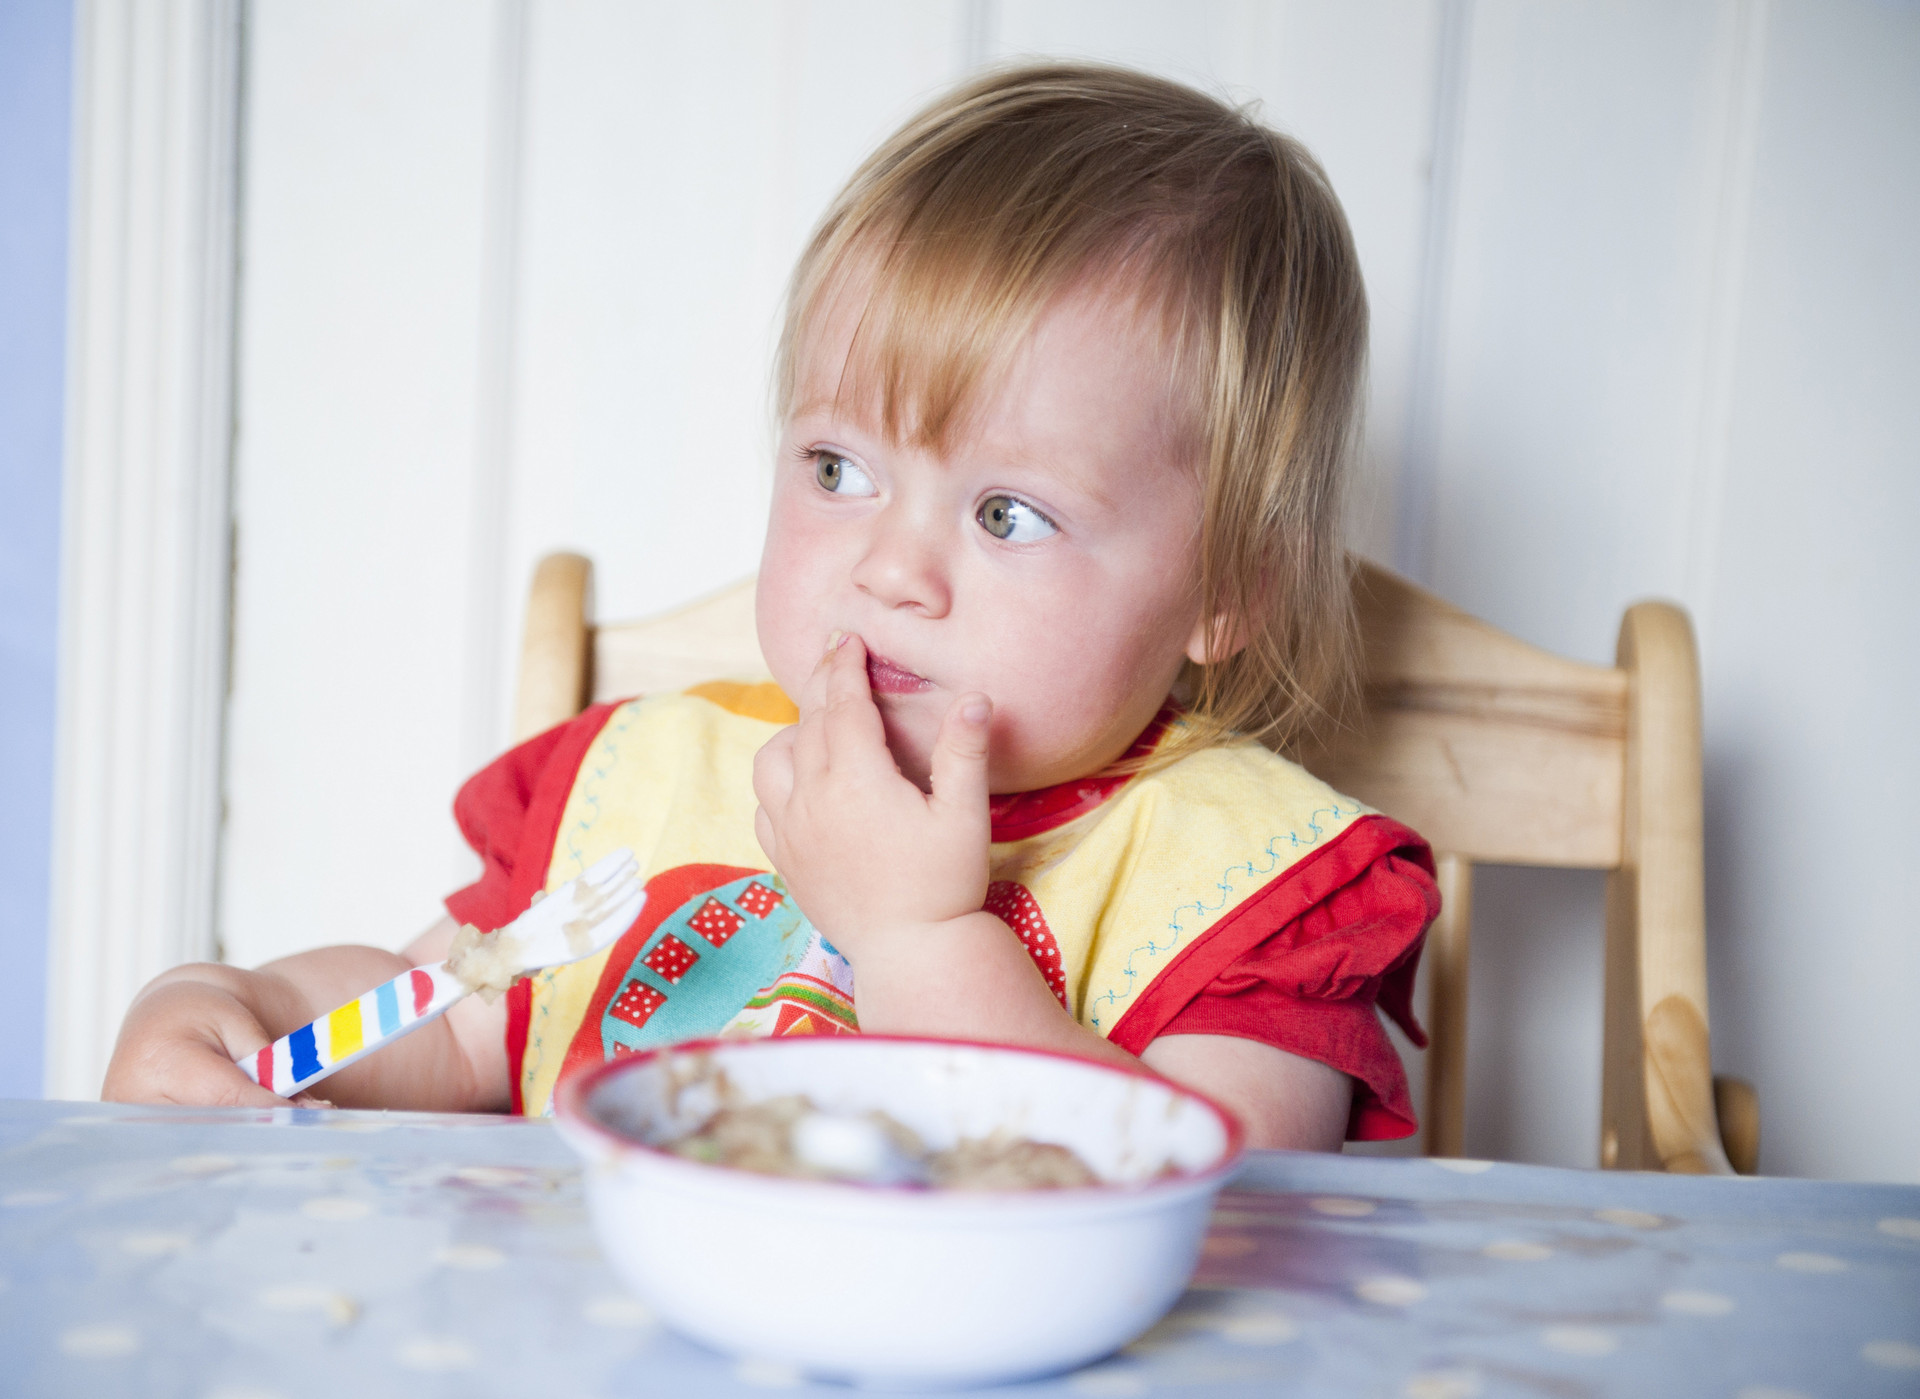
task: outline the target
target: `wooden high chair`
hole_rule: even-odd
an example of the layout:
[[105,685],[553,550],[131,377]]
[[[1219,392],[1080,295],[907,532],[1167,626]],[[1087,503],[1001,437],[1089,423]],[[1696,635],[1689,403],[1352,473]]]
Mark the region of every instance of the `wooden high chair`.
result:
[[[1295,756],[1335,787],[1421,831],[1436,851],[1444,908],[1427,941],[1429,1000],[1424,1149],[1429,1155],[1459,1156],[1464,1132],[1467,976],[1474,864],[1493,863],[1600,869],[1608,871],[1601,1165],[1698,1173],[1753,1172],[1758,1150],[1758,1105],[1750,1085],[1711,1074],[1707,1015],[1698,672],[1689,619],[1671,603],[1642,602],[1626,612],[1612,669],[1567,660],[1520,642],[1376,565],[1360,562],[1353,584],[1364,650],[1364,704],[1355,725]],[[516,738],[530,737],[598,700],[767,673],[754,636],[752,580],[662,616],[599,626],[590,619],[591,562],[576,554],[553,554],[538,565],[529,603],[515,717]]]

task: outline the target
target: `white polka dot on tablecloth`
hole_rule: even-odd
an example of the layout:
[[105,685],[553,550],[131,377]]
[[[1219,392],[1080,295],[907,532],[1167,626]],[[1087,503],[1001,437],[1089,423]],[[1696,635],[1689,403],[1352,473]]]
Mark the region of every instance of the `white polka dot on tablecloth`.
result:
[[365,1219],[373,1213],[372,1205],[365,1200],[349,1196],[320,1196],[307,1199],[300,1206],[301,1213],[307,1217],[318,1221],[332,1223],[346,1223]]
[[1347,1197],[1317,1197],[1309,1200],[1309,1207],[1316,1212],[1327,1216],[1359,1218],[1373,1214],[1377,1207],[1373,1202]]
[[1483,1256],[1502,1261],[1531,1262],[1544,1260],[1552,1256],[1553,1251],[1550,1247],[1536,1242],[1520,1240],[1496,1240],[1485,1245],[1480,1251]]
[[1861,1348],[1862,1358],[1876,1366],[1889,1369],[1920,1370],[1920,1346],[1903,1340],[1875,1340],[1868,1343]]
[[1594,1211],[1594,1219],[1617,1226],[1639,1230],[1651,1230],[1663,1227],[1668,1221],[1662,1216],[1634,1209],[1616,1207]]
[[1408,1378],[1401,1392],[1405,1399],[1473,1399],[1481,1393],[1482,1381],[1474,1371],[1453,1369],[1420,1373]]
[[1722,1294],[1706,1291],[1692,1290],[1676,1290],[1665,1293],[1661,1299],[1661,1305],[1668,1310],[1683,1315],[1702,1317],[1716,1317],[1731,1314],[1735,1309],[1735,1303],[1733,1299]]
[[1263,1347],[1281,1345],[1296,1339],[1299,1334],[1299,1327],[1292,1317],[1277,1311],[1256,1311],[1227,1316],[1217,1321],[1212,1328],[1225,1340],[1238,1346]]
[[1771,1386],[1747,1386],[1738,1391],[1734,1399],[1811,1399],[1801,1391]]
[[1414,1279],[1397,1275],[1385,1274],[1363,1279],[1354,1284],[1353,1290],[1362,1300],[1385,1306],[1408,1306],[1423,1300],[1427,1295],[1428,1290],[1425,1285]]
[[1920,1242],[1920,1218],[1904,1217],[1889,1217],[1878,1221],[1877,1228],[1879,1232],[1895,1237]]
[[115,1359],[132,1355],[141,1349],[141,1337],[134,1328],[115,1324],[93,1324],[69,1328],[59,1334],[57,1344],[63,1354],[79,1359]]
[[451,1173],[454,1178],[467,1183],[488,1188],[508,1188],[526,1183],[529,1177],[525,1170],[509,1167],[476,1165],[459,1167]]
[[742,1383],[759,1388],[796,1388],[804,1384],[804,1376],[798,1368],[788,1363],[763,1359],[747,1358],[736,1362],[733,1371],[734,1377]]
[[238,1386],[223,1385],[205,1392],[201,1399],[288,1399],[281,1391],[249,1386]]
[[1610,1355],[1619,1348],[1619,1339],[1612,1333],[1598,1328],[1568,1325],[1547,1328],[1541,1335],[1542,1345],[1567,1354],[1591,1357]]
[[65,1192],[49,1190],[22,1190],[12,1192],[0,1197],[0,1206],[11,1209],[20,1208],[32,1208],[57,1203],[66,1198]]
[[259,1294],[260,1305],[269,1310],[287,1313],[317,1313],[339,1328],[348,1325],[358,1316],[360,1308],[357,1300],[349,1294],[320,1285],[303,1283],[272,1285]]
[[234,1157],[218,1154],[197,1154],[178,1157],[170,1161],[170,1168],[179,1173],[193,1175],[214,1175],[235,1169],[240,1164]]
[[1117,1366],[1101,1366],[1076,1373],[1067,1379],[1068,1388],[1074,1393],[1102,1399],[1126,1399],[1150,1393],[1151,1386],[1147,1378],[1134,1368]]
[[589,1300],[583,1310],[584,1317],[592,1324],[613,1329],[643,1329],[655,1323],[653,1312],[637,1299],[623,1294],[610,1294]]
[[157,1231],[142,1231],[127,1234],[120,1239],[120,1246],[124,1252],[141,1257],[160,1257],[186,1252],[192,1245],[192,1237],[184,1233]]
[[1830,1274],[1845,1271],[1851,1266],[1844,1260],[1831,1255],[1813,1252],[1787,1252],[1778,1255],[1775,1262],[1777,1266],[1788,1270],[1812,1274]]
[[506,1262],[504,1252],[486,1244],[450,1244],[436,1251],[435,1260],[443,1266],[465,1270],[479,1271],[501,1267]]
[[396,1352],[396,1359],[403,1368],[422,1373],[451,1373],[474,1368],[476,1358],[469,1347],[457,1339],[441,1337],[419,1336],[404,1342]]
[[1459,1174],[1479,1174],[1491,1170],[1495,1163],[1490,1161],[1467,1158],[1430,1158],[1432,1165]]

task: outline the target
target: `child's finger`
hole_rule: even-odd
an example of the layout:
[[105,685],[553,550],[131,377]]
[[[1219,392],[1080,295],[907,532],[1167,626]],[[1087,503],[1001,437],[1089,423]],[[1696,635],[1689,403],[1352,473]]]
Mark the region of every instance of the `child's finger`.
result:
[[867,672],[867,655],[862,638],[852,634],[828,657],[826,702],[822,732],[828,761],[833,765],[876,767],[883,757],[886,772],[895,770],[886,746],[884,725],[874,702]]
[[793,789],[795,777],[794,746],[796,739],[796,728],[790,726],[774,734],[756,753],[753,761],[752,784],[755,795],[762,808],[783,812]]
[[992,705],[985,694],[971,693],[958,697],[944,717],[930,757],[932,800],[935,807],[985,820],[988,807],[988,773],[989,733]]
[[768,859],[775,869],[780,868],[780,861],[776,849],[776,834],[770,817],[765,806],[758,806],[754,816],[754,826],[757,840]]
[[810,777],[820,775],[827,767],[828,751],[824,730],[831,674],[836,655],[848,638],[846,633],[836,632],[830,637],[828,647],[816,663],[797,699],[800,716],[794,728],[793,753],[796,769]]

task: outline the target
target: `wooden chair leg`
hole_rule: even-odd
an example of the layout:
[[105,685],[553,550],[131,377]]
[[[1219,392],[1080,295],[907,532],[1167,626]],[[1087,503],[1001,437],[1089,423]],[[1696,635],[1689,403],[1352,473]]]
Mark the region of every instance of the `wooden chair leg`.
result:
[[1468,969],[1472,904],[1472,864],[1461,857],[1443,854],[1437,858],[1437,877],[1442,903],[1441,913],[1429,931],[1425,951],[1429,981],[1428,1025],[1430,1041],[1426,1057],[1426,1095],[1423,1149],[1428,1156],[1457,1157],[1464,1154],[1464,1130]]
[[1743,1175],[1757,1175],[1760,1143],[1760,1110],[1755,1088],[1744,1080],[1728,1076],[1716,1076],[1713,1081],[1714,1098],[1719,1129],[1726,1156],[1736,1172]]

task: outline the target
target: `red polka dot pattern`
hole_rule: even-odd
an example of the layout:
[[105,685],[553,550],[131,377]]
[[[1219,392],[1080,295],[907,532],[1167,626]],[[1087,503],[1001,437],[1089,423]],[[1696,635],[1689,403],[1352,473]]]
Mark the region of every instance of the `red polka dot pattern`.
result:
[[741,914],[710,897],[689,921],[688,926],[715,947],[723,946],[744,924],[745,920]]
[[[628,981],[619,995],[609,1007],[610,1014],[636,1027],[643,1026],[651,1016],[667,999],[663,994],[639,981]],[[620,1047],[616,1040],[616,1049]]]
[[756,917],[764,919],[785,899],[782,894],[756,881],[750,884],[737,898],[738,904]]
[[671,985],[677,984],[698,959],[698,954],[687,944],[673,935],[666,935],[644,959],[644,964]]
[[983,910],[998,917],[1014,931],[1043,975],[1049,988],[1063,1006],[1067,1006],[1063,960],[1057,941],[1051,933],[1037,901],[1025,887],[1014,881],[995,881],[990,884]]

